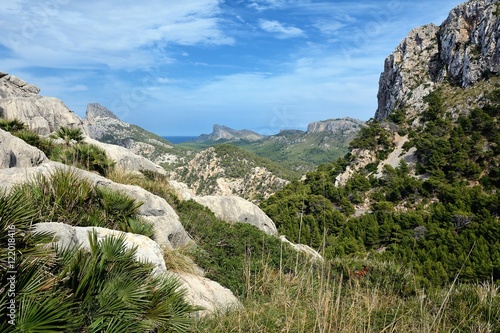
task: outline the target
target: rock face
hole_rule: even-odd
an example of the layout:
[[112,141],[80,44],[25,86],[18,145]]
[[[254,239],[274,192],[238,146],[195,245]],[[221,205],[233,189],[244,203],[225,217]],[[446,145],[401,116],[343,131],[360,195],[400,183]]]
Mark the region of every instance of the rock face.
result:
[[83,128],[82,122],[77,115],[72,112],[58,98],[45,97],[37,95],[39,91],[37,87],[13,76],[0,72],[0,117],[8,119],[17,119],[23,122],[33,131],[41,135],[46,135],[58,130],[62,126],[74,128],[76,127]]
[[196,316],[202,317],[208,314],[218,312],[223,313],[233,308],[238,308],[242,306],[240,302],[229,289],[222,286],[218,283],[212,280],[196,275],[185,273],[171,273],[176,276],[177,276],[187,290],[186,298],[191,304],[203,307],[205,309],[198,312]]
[[17,167],[21,168],[37,166],[48,161],[48,159],[44,153],[38,149],[27,144],[22,140],[14,136],[7,132],[0,130],[0,169]]
[[209,208],[219,219],[231,222],[238,222],[252,224],[264,232],[271,235],[277,235],[277,230],[273,221],[257,206],[246,200],[236,196],[206,196],[204,197],[197,197],[193,198],[196,202]]
[[338,135],[345,135],[356,134],[361,128],[365,126],[365,122],[352,118],[346,117],[348,118],[334,119],[321,121],[310,123],[307,128],[307,134],[310,134],[328,132]]
[[61,223],[47,222],[34,225],[34,232],[50,232],[56,237],[55,242],[59,247],[69,247],[79,245],[86,250],[90,250],[90,245],[88,239],[89,232],[96,232],[98,241],[110,236],[118,237],[124,236],[125,245],[129,248],[137,247],[136,259],[140,261],[145,261],[153,264],[155,268],[154,272],[157,274],[170,274],[178,278],[181,283],[182,287],[186,289],[186,298],[192,305],[204,307],[204,310],[198,312],[197,316],[202,316],[219,311],[225,311],[233,307],[240,307],[241,303],[239,301],[229,289],[223,287],[216,282],[200,276],[186,273],[167,272],[167,268],[163,255],[163,251],[157,243],[145,236],[97,227],[76,227]]
[[215,124],[213,127],[213,132],[210,134],[203,134],[195,140],[198,142],[208,141],[229,140],[238,140],[257,141],[262,139],[266,137],[266,136],[257,133],[249,130],[235,130],[230,128],[226,126]]
[[13,186],[27,181],[36,175],[42,175],[49,176],[58,169],[71,169],[75,171],[82,177],[86,179],[96,186],[104,186],[114,190],[122,192],[135,199],[144,203],[139,210],[139,215],[147,221],[153,223],[155,231],[154,236],[155,241],[162,247],[171,248],[180,246],[192,241],[181,224],[178,216],[171,206],[163,199],[137,186],[120,184],[115,183],[108,179],[87,171],[76,169],[57,162],[49,162],[33,167],[0,169],[0,185],[8,190]]
[[435,89],[436,85],[446,80],[463,88],[472,86],[480,80],[493,74],[498,74],[500,70],[500,7],[498,0],[473,0],[462,4],[451,11],[447,19],[438,27],[431,24],[412,30],[391,55],[385,60],[384,71],[381,75],[379,83],[378,108],[374,118],[378,120],[386,119],[393,110],[404,109],[411,114],[417,114],[424,109],[423,98]]

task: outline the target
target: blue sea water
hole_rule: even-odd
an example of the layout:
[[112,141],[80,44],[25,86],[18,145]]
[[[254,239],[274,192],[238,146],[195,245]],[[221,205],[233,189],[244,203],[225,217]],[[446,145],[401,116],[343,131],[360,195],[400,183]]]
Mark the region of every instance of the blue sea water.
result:
[[197,136],[163,136],[163,138],[174,144],[177,144],[189,141],[193,139],[197,138]]

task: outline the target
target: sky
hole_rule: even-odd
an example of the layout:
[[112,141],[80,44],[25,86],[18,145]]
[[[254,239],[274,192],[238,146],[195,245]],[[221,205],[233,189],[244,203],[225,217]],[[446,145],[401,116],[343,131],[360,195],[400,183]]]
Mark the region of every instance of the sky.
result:
[[211,132],[215,123],[238,129],[249,129],[262,134],[273,135],[284,129],[305,129],[310,122],[351,116],[365,121],[374,116],[377,106],[378,81],[386,58],[413,28],[429,23],[442,24],[450,10],[462,2],[458,0],[360,0],[356,1],[310,0],[97,0],[1,0],[0,5],[0,71],[14,75],[40,87],[42,96],[52,96],[62,99],[69,109],[84,118],[87,103],[99,103],[111,110],[123,121],[136,124],[159,135],[170,136],[193,136]]

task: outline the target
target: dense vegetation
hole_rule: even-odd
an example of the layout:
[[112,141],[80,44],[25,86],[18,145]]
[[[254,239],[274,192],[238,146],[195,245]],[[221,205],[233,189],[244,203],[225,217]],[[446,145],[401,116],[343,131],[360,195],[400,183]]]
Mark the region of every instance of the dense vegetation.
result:
[[[404,134],[409,133],[411,139],[404,148],[416,147],[416,173],[424,176],[415,177],[404,159],[397,168],[386,165],[380,177],[376,177],[370,165],[353,175],[344,186],[335,187],[336,176],[347,166],[344,158],[320,167],[314,172],[308,173],[305,181],[293,183],[260,205],[276,223],[280,232],[294,240],[309,244],[316,248],[324,247],[326,256],[330,258],[347,255],[399,261],[414,273],[420,286],[436,286],[448,284],[458,275],[461,281],[468,282],[493,280],[500,284],[500,230],[499,213],[500,201],[499,182],[500,160],[500,125],[498,117],[500,108],[500,89],[486,94],[487,101],[483,106],[458,114],[450,112],[443,106],[447,97],[440,89],[427,96],[428,110],[423,114],[421,124],[413,129],[399,114],[390,118],[398,124],[381,124],[373,120],[351,144],[353,148],[371,149],[379,160],[384,160],[391,145],[392,129],[397,127]],[[356,214],[355,205],[361,210]]]
[[[44,246],[52,241],[53,235],[46,233],[31,233],[32,224],[45,221],[45,217],[31,200],[26,200],[26,193],[21,186],[8,194],[0,193],[0,242],[5,245],[0,250],[0,332],[147,332],[184,332],[190,325],[189,314],[196,310],[185,301],[178,282],[170,277],[154,274],[152,265],[136,261],[136,248],[126,248],[123,237],[107,237],[99,241],[95,233],[89,235],[90,251],[77,248],[56,248]],[[60,187],[62,191],[54,192],[55,206],[73,198],[74,187],[61,187],[75,184],[62,183],[51,187]],[[66,221],[65,213],[70,213],[68,220],[72,220],[73,212],[58,211],[54,217]],[[90,214],[82,208],[80,214]]]

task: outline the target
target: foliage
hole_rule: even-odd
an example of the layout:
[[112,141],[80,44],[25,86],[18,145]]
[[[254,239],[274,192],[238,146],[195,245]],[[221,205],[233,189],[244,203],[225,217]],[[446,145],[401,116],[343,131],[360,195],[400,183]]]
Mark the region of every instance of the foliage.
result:
[[[255,274],[246,277],[250,292],[243,302],[245,308],[205,318],[195,323],[193,331],[198,332],[345,332],[452,332],[494,332],[500,328],[500,288],[490,282],[466,285],[462,284],[454,285],[446,289],[424,290],[412,290],[412,273],[406,269],[391,262],[367,261],[359,261],[342,259],[326,264],[319,270],[307,263],[301,263],[298,273],[288,274],[265,265]],[[365,267],[367,275],[355,274],[363,270],[359,267]]]
[[137,248],[127,248],[124,241],[124,235],[117,237],[107,237],[99,241],[96,232],[89,234],[90,252],[80,249],[64,249],[61,254],[63,268],[60,274],[61,284],[71,291],[72,301],[78,304],[78,314],[83,318],[81,326],[85,328],[90,332],[142,332],[153,329],[159,332],[183,332],[189,327],[190,321],[189,314],[196,309],[183,300],[184,292],[179,289],[180,285],[178,281],[171,277],[152,274],[152,265],[139,262],[135,259]]
[[[136,248],[126,248],[123,237],[107,237],[99,241],[95,233],[89,235],[90,252],[77,248],[53,249],[47,246],[53,239],[53,235],[45,233],[32,233],[32,224],[48,220],[45,214],[51,205],[51,221],[76,219],[75,209],[81,220],[92,220],[103,207],[90,208],[99,204],[99,200],[104,201],[108,218],[114,220],[136,214],[139,205],[130,199],[110,192],[94,198],[96,190],[72,172],[58,171],[51,178],[39,179],[29,184],[16,187],[8,194],[0,193],[0,241],[3,246],[0,251],[0,332],[143,332],[147,331],[164,332],[185,332],[191,324],[191,313],[197,310],[184,300],[185,292],[180,289],[179,282],[171,277],[152,273],[152,266],[136,261]],[[7,307],[15,301],[15,312],[10,312]],[[34,202],[34,196],[47,201]],[[12,290],[12,278],[15,278],[15,288]],[[40,193],[33,193],[40,186]]]
[[[180,218],[186,230],[196,241],[199,247],[194,253],[195,261],[206,273],[206,277],[213,279],[229,289],[239,296],[245,296],[249,291],[245,282],[245,274],[253,274],[262,268],[263,258],[270,267],[277,268],[281,267],[285,271],[296,269],[291,258],[295,258],[296,253],[278,239],[263,233],[252,225],[241,223],[229,224],[216,218],[211,211],[193,201],[178,202],[176,208]],[[246,262],[248,265],[247,270],[243,269]]]
[[83,140],[83,133],[81,129],[80,128],[76,128],[60,127],[58,131],[55,133],[55,137],[57,137],[63,139],[68,146],[70,145],[72,141],[79,143]]
[[13,190],[16,194],[22,196],[24,201],[33,207],[37,207],[37,220],[62,222],[76,226],[97,226],[142,234],[148,236],[152,236],[153,226],[139,218],[138,209],[142,204],[122,193],[105,188],[96,187],[83,177],[74,169],[59,169],[49,176],[39,176],[33,180],[17,187]]
[[0,119],[0,129],[13,133],[26,129],[26,125],[24,123],[17,119],[15,119],[9,120],[1,118],[3,119]]
[[350,142],[349,147],[351,148],[368,149],[374,151],[376,154],[377,158],[382,160],[386,158],[388,154],[389,149],[393,146],[392,141],[392,137],[388,130],[384,128],[380,122],[373,119],[367,122],[368,127],[363,127],[355,138]]

